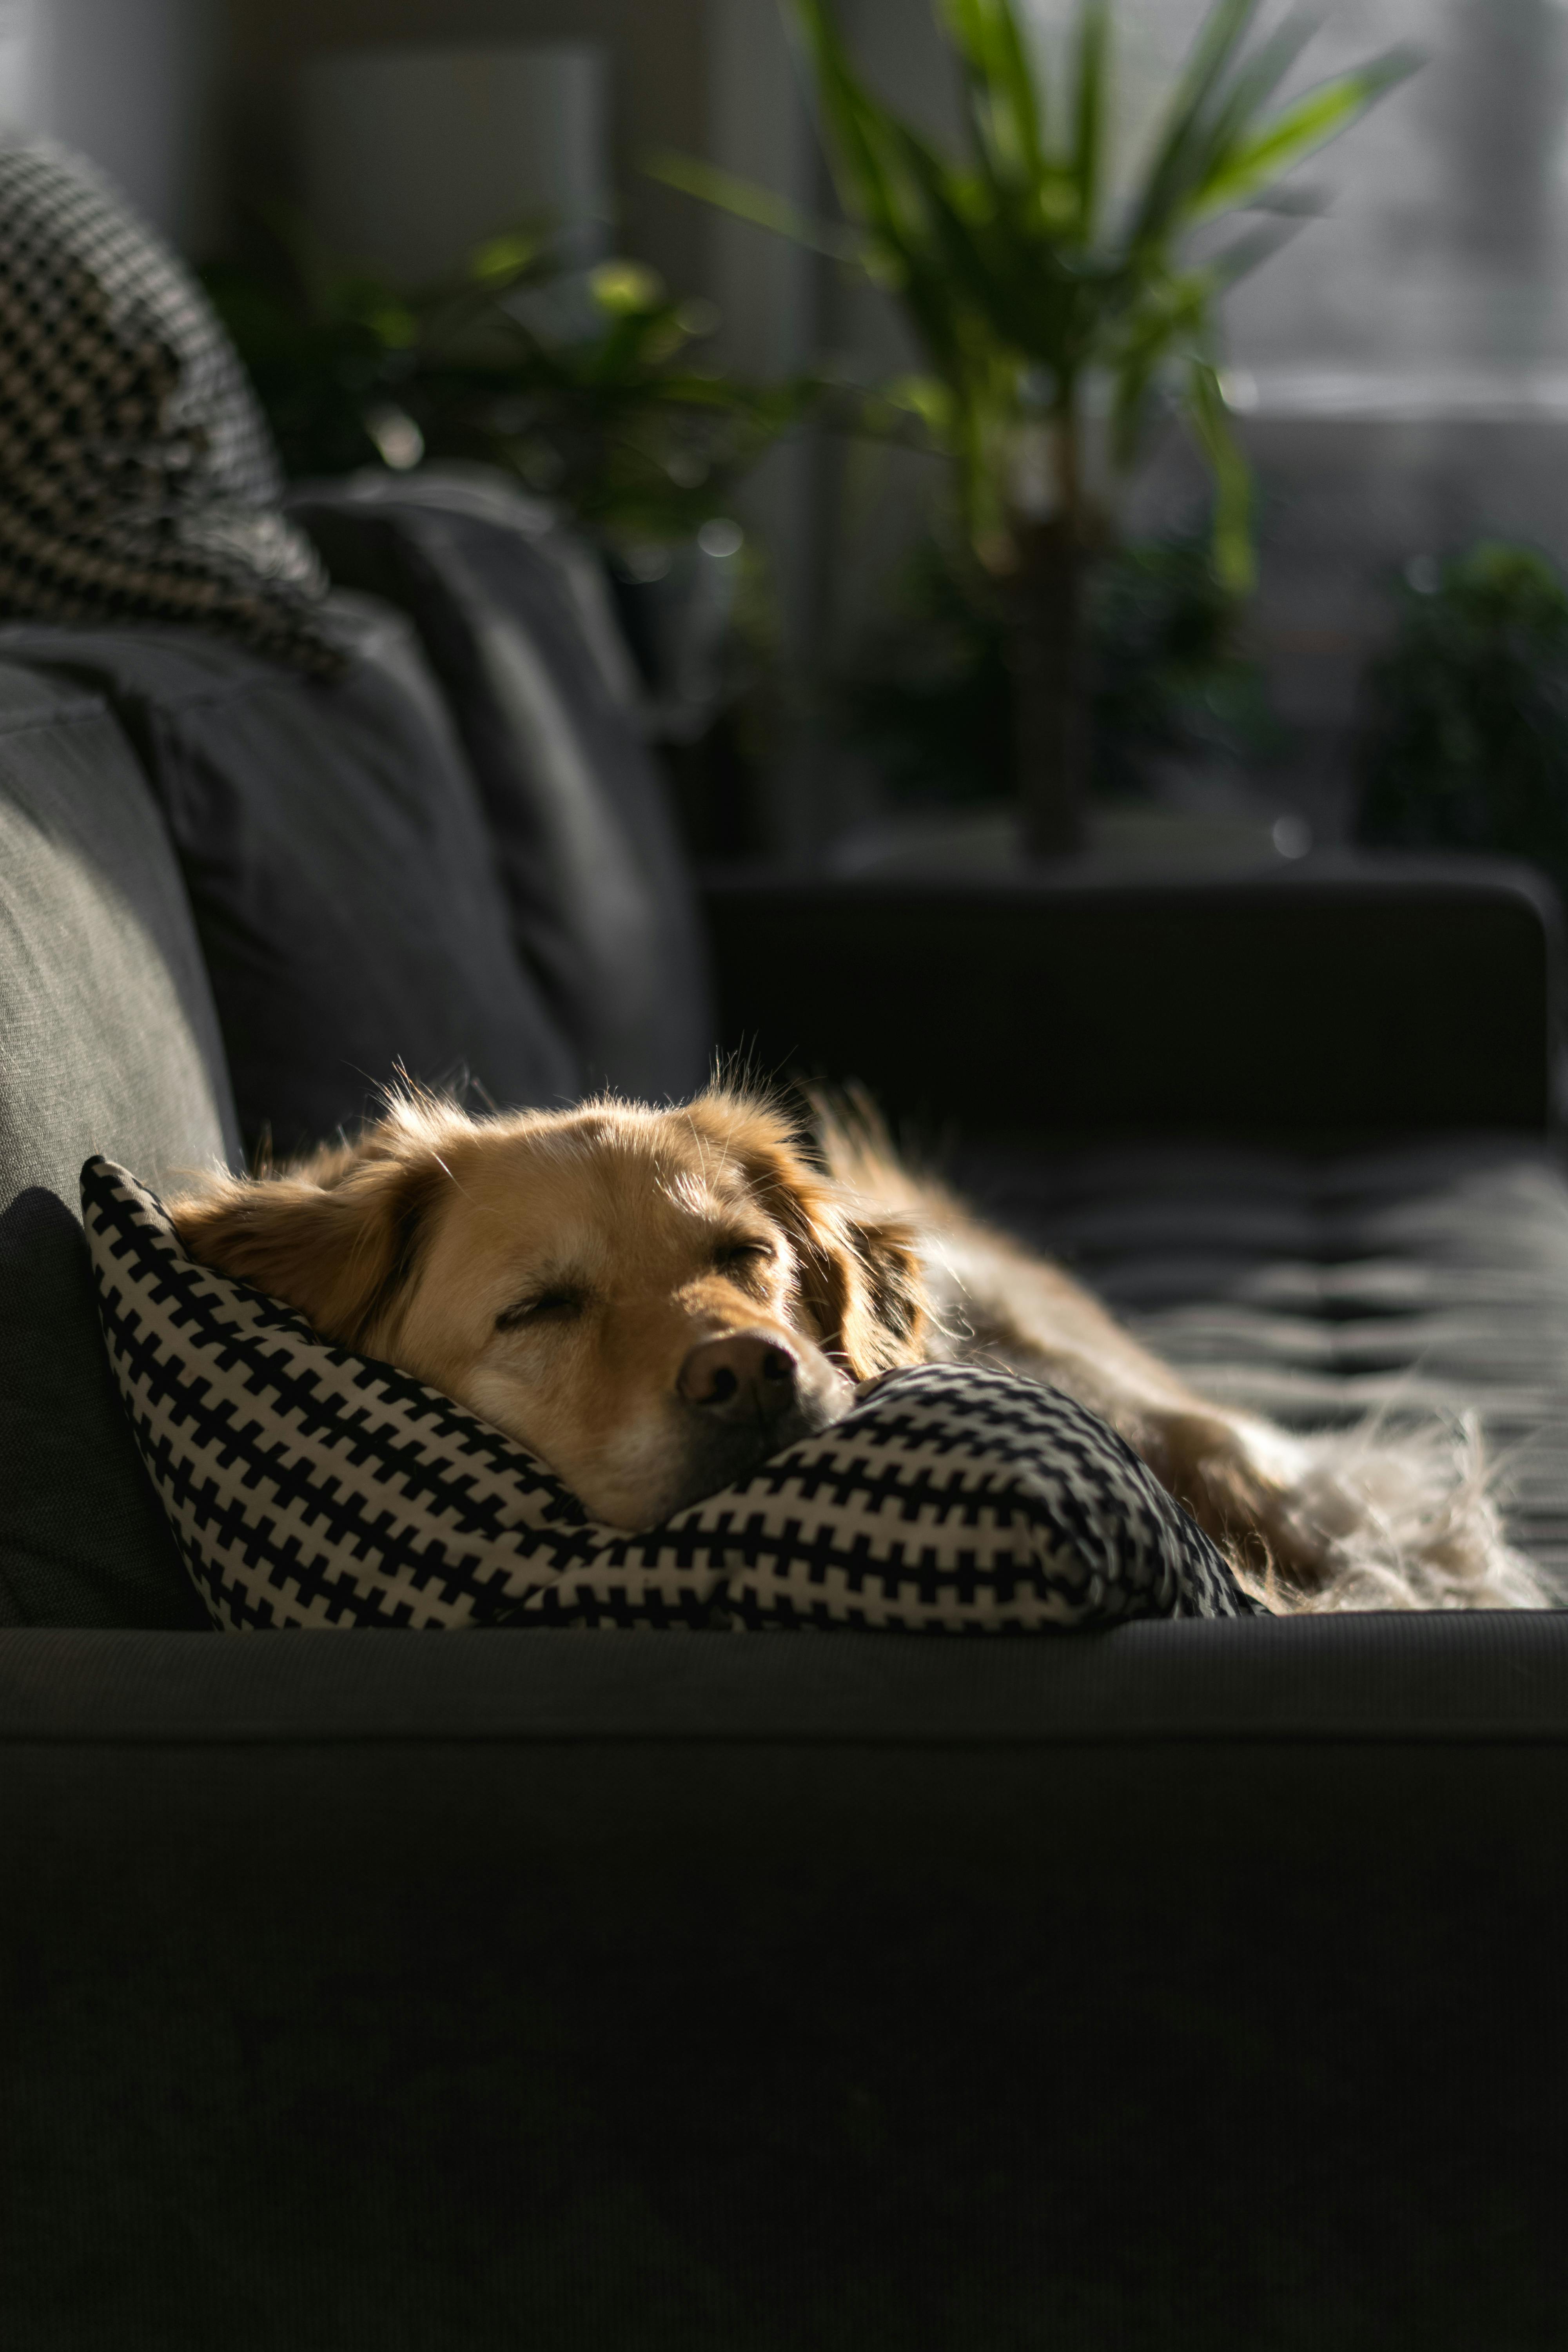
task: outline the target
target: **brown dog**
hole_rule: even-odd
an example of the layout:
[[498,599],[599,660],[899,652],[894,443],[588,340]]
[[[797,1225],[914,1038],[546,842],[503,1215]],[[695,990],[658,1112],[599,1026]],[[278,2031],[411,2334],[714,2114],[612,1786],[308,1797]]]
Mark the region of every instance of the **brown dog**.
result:
[[1508,1549],[1466,1445],[1300,1438],[1203,1400],[1065,1275],[977,1222],[962,1203],[901,1169],[872,1124],[820,1123],[815,1165],[787,1121],[767,1103],[718,1087],[677,1110],[603,1100],[574,1110],[473,1120],[447,1102],[405,1097],[362,1137],[272,1177],[216,1180],[170,1210],[191,1253],[298,1308],[325,1338],[401,1366],[513,1436],[549,1465],[597,1518],[626,1528],[646,1528],[845,1412],[858,1384],[899,1367],[954,1357],[1003,1365],[1060,1388],[1117,1427],[1255,1588],[1281,1606],[1542,1606],[1534,1572]]

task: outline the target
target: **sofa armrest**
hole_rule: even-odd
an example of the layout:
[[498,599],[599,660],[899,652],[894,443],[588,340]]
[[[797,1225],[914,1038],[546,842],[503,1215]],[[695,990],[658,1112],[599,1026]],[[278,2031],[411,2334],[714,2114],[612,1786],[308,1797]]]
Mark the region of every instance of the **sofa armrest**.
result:
[[1230,879],[1119,879],[1094,872],[974,881],[798,879],[737,871],[710,873],[706,887],[724,1046],[763,1074],[863,1082],[892,1117],[992,1135],[1098,1129],[1310,1134],[1414,1129],[1544,1128],[1552,1122],[1562,922],[1552,889],[1529,869],[1499,861],[1324,855],[1279,872]]

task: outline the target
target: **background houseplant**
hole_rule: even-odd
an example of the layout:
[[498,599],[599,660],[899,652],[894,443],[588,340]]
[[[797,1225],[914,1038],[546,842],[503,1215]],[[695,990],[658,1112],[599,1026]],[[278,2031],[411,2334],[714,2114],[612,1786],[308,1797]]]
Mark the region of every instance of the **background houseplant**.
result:
[[813,410],[826,388],[810,373],[757,384],[710,364],[704,349],[721,321],[710,301],[676,299],[650,268],[618,258],[587,270],[565,262],[548,224],[521,225],[481,244],[458,274],[412,290],[339,262],[292,220],[277,215],[254,224],[251,257],[205,272],[206,284],[248,368],[291,478],[339,473],[369,464],[406,469],[427,457],[493,464],[564,510],[602,549],[647,690],[649,725],[677,744],[689,744],[765,670],[773,627],[764,565],[731,518],[738,487],[770,448]]
[[518,226],[479,246],[458,275],[421,289],[402,289],[322,254],[294,224],[273,220],[254,260],[209,269],[205,281],[252,375],[290,476],[342,471],[364,463],[412,466],[426,455],[497,463],[618,550],[683,541],[730,509],[737,484],[779,436],[805,415],[822,389],[809,374],[764,386],[706,365],[701,348],[720,322],[713,304],[674,298],[655,272],[636,261],[611,259],[586,272],[563,266],[548,226]]
[[1527,548],[1490,541],[1441,564],[1430,557],[1415,559],[1401,584],[1397,636],[1366,677],[1358,761],[1358,836],[1370,844],[1501,851],[1533,860],[1568,891],[1568,594],[1561,572],[1544,555]]
[[[1226,289],[1275,249],[1305,205],[1277,192],[1283,174],[1344,129],[1413,67],[1407,53],[1392,52],[1277,107],[1274,103],[1311,29],[1295,21],[1248,48],[1258,0],[1215,0],[1130,192],[1113,203],[1109,191],[1112,17],[1108,0],[1080,0],[1064,89],[1047,89],[1011,0],[938,0],[938,14],[959,74],[968,143],[951,155],[877,99],[859,79],[828,0],[791,0],[851,237],[794,220],[775,198],[681,158],[657,166],[670,183],[850,257],[900,301],[928,370],[894,393],[952,463],[963,535],[1004,605],[1015,716],[1014,754],[1025,843],[1040,855],[1077,846],[1089,757],[1085,631],[1085,570],[1111,538],[1110,516],[1089,477],[1089,403],[1097,384],[1109,391],[1108,452],[1114,470],[1131,467],[1159,404],[1184,415],[1214,473],[1215,576],[1233,593],[1251,583],[1250,478],[1228,425],[1219,373],[1218,307]],[[1203,232],[1245,208],[1276,216],[1199,248]]]
[[[1237,597],[1218,579],[1204,535],[1114,546],[1091,567],[1084,586],[1082,626],[1089,727],[1088,779],[1094,793],[1121,800],[1142,797],[1161,761],[1201,762],[1205,772],[1237,779],[1248,762],[1279,751],[1287,738],[1270,706],[1261,666],[1237,640]],[[1006,802],[1016,771],[1006,597],[965,553],[934,536],[921,541],[902,571],[889,611],[857,648],[857,660],[839,686],[837,702],[849,737],[873,759],[892,801],[906,805]]]

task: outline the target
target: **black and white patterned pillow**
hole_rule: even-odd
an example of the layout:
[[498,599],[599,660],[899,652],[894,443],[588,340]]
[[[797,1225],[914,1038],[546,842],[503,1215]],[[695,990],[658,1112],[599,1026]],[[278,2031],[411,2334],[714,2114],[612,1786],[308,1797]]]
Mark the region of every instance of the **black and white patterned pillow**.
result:
[[1140,1616],[1231,1616],[1253,1611],[1219,1554],[1119,1436],[1072,1401],[1039,1385],[989,1370],[931,1366],[888,1378],[830,1430],[773,1458],[747,1478],[635,1538],[594,1522],[555,1477],[514,1443],[405,1373],[322,1342],[294,1312],[189,1257],[154,1196],[112,1164],[95,1157],[82,1171],[83,1212],[110,1356],[142,1451],[198,1589],[219,1627],[463,1627],[503,1623],[624,1627],[813,1627],[970,1633],[1079,1629]]

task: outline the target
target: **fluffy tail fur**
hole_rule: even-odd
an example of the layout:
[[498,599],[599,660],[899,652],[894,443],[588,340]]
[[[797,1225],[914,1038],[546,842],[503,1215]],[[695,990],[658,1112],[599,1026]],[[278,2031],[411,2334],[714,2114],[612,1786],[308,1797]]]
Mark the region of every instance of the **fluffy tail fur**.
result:
[[1378,1415],[1351,1428],[1296,1437],[1259,1424],[1258,1445],[1306,1552],[1316,1553],[1319,1564],[1310,1580],[1243,1571],[1243,1580],[1266,1605],[1292,1613],[1549,1608],[1553,1601],[1536,1566],[1507,1543],[1480,1428],[1468,1413],[1452,1423],[1436,1419],[1397,1430]]

